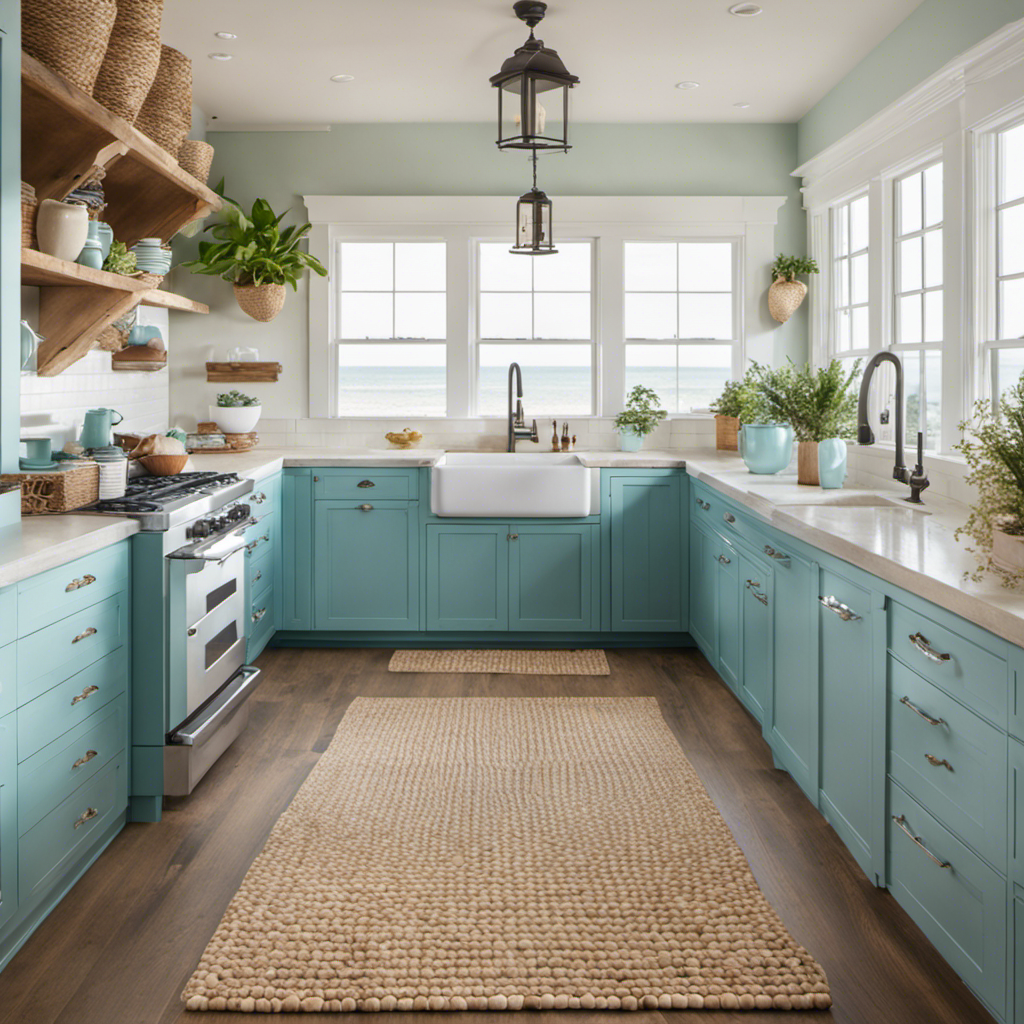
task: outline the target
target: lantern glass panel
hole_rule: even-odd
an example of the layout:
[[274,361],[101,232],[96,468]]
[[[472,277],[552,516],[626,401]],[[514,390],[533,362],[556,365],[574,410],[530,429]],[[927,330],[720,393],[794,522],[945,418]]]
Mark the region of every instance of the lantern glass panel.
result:
[[566,143],[566,108],[569,90],[567,86],[549,78],[532,74],[523,74],[510,79],[500,87],[499,144],[507,144],[514,148],[563,148]]

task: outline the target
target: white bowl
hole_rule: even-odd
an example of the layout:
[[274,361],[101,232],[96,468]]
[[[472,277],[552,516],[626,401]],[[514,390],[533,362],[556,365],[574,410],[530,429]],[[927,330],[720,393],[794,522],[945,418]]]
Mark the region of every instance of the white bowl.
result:
[[262,405],[248,406],[222,407],[215,405],[209,405],[209,419],[217,423],[222,432],[233,434],[249,433],[254,430],[262,411]]

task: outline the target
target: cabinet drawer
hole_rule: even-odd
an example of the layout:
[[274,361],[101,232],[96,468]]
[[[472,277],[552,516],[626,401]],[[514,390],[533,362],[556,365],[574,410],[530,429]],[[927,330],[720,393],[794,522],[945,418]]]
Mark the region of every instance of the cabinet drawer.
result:
[[0,718],[14,710],[17,705],[17,643],[15,642],[0,648]]
[[19,835],[23,834],[66,798],[101,770],[126,744],[127,693],[123,693],[75,727],[41,749],[18,766],[18,783]]
[[254,482],[253,491],[243,499],[249,504],[255,515],[278,511],[280,505],[281,491],[281,474],[279,473]]
[[19,636],[23,637],[82,609],[96,604],[112,595],[127,589],[129,570],[129,551],[127,542],[122,542],[25,580],[18,584],[18,620]]
[[18,635],[17,620],[17,587],[13,585],[0,589],[0,648],[16,639]]
[[258,655],[275,629],[275,591],[271,588],[267,588],[253,603],[246,649],[248,661]]
[[1008,669],[1006,660],[927,617],[897,602],[891,602],[889,622],[889,649],[901,660],[920,674],[995,723],[1005,728],[1007,716]]
[[890,656],[888,660],[889,682],[888,706],[889,774],[933,813],[992,864],[1004,865],[1006,854],[1006,782],[1007,776],[1006,737],[987,722]]
[[28,901],[53,885],[64,873],[77,857],[85,852],[93,838],[101,834],[125,810],[127,803],[127,775],[123,750],[89,781],[74,792],[21,837],[19,844],[19,895],[22,902]]
[[18,740],[19,760],[23,761],[86,719],[126,690],[127,678],[127,650],[123,647],[81,671],[21,707],[18,713]]
[[1002,1017],[1005,1008],[1007,899],[1005,880],[957,839],[898,786],[890,782],[887,833],[890,891],[962,979]]
[[725,508],[719,495],[712,489],[691,478],[689,490],[689,500],[690,518],[708,527],[719,528]]
[[80,670],[122,646],[126,642],[127,624],[126,594],[111,597],[92,608],[88,608],[21,639],[19,645],[17,698],[19,706],[33,699]]
[[414,500],[418,498],[418,469],[368,468],[315,469],[313,480],[315,499],[357,499],[369,502],[387,499]]
[[258,522],[246,530],[244,537],[246,544],[246,556],[250,562],[273,550],[279,525],[279,516],[273,513],[262,514],[257,511],[257,516],[261,516]]
[[254,595],[260,590],[267,586],[273,585],[274,579],[274,559],[272,555],[272,549],[267,548],[259,557],[255,557],[247,564],[246,571],[248,575],[250,594]]

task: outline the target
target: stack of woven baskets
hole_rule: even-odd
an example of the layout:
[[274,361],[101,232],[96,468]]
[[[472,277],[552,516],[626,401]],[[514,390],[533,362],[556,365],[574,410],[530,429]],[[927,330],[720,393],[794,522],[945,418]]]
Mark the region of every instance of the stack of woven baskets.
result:
[[23,181],[21,185],[21,247],[26,248],[33,248],[34,242],[34,226],[38,202],[35,190],[33,186]]

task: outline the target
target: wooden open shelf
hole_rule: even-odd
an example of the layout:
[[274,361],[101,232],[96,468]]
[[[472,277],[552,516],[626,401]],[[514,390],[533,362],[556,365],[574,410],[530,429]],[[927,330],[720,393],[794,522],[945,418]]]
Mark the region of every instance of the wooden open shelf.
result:
[[239,362],[206,362],[207,381],[217,383],[250,382],[268,383],[277,381],[283,368],[281,363],[264,361],[243,361]]
[[209,314],[209,305],[175,293],[168,292],[158,289],[152,289],[143,295],[140,304],[149,306],[165,308],[170,310],[205,314]]
[[112,228],[116,238],[130,246],[143,237],[169,238],[184,225],[221,207],[220,196],[183,170],[171,155],[120,117],[114,115],[85,92],[72,85],[30,55],[22,54],[22,179],[34,186],[38,200],[63,198],[96,166],[106,166],[104,185],[108,206],[103,218]]

